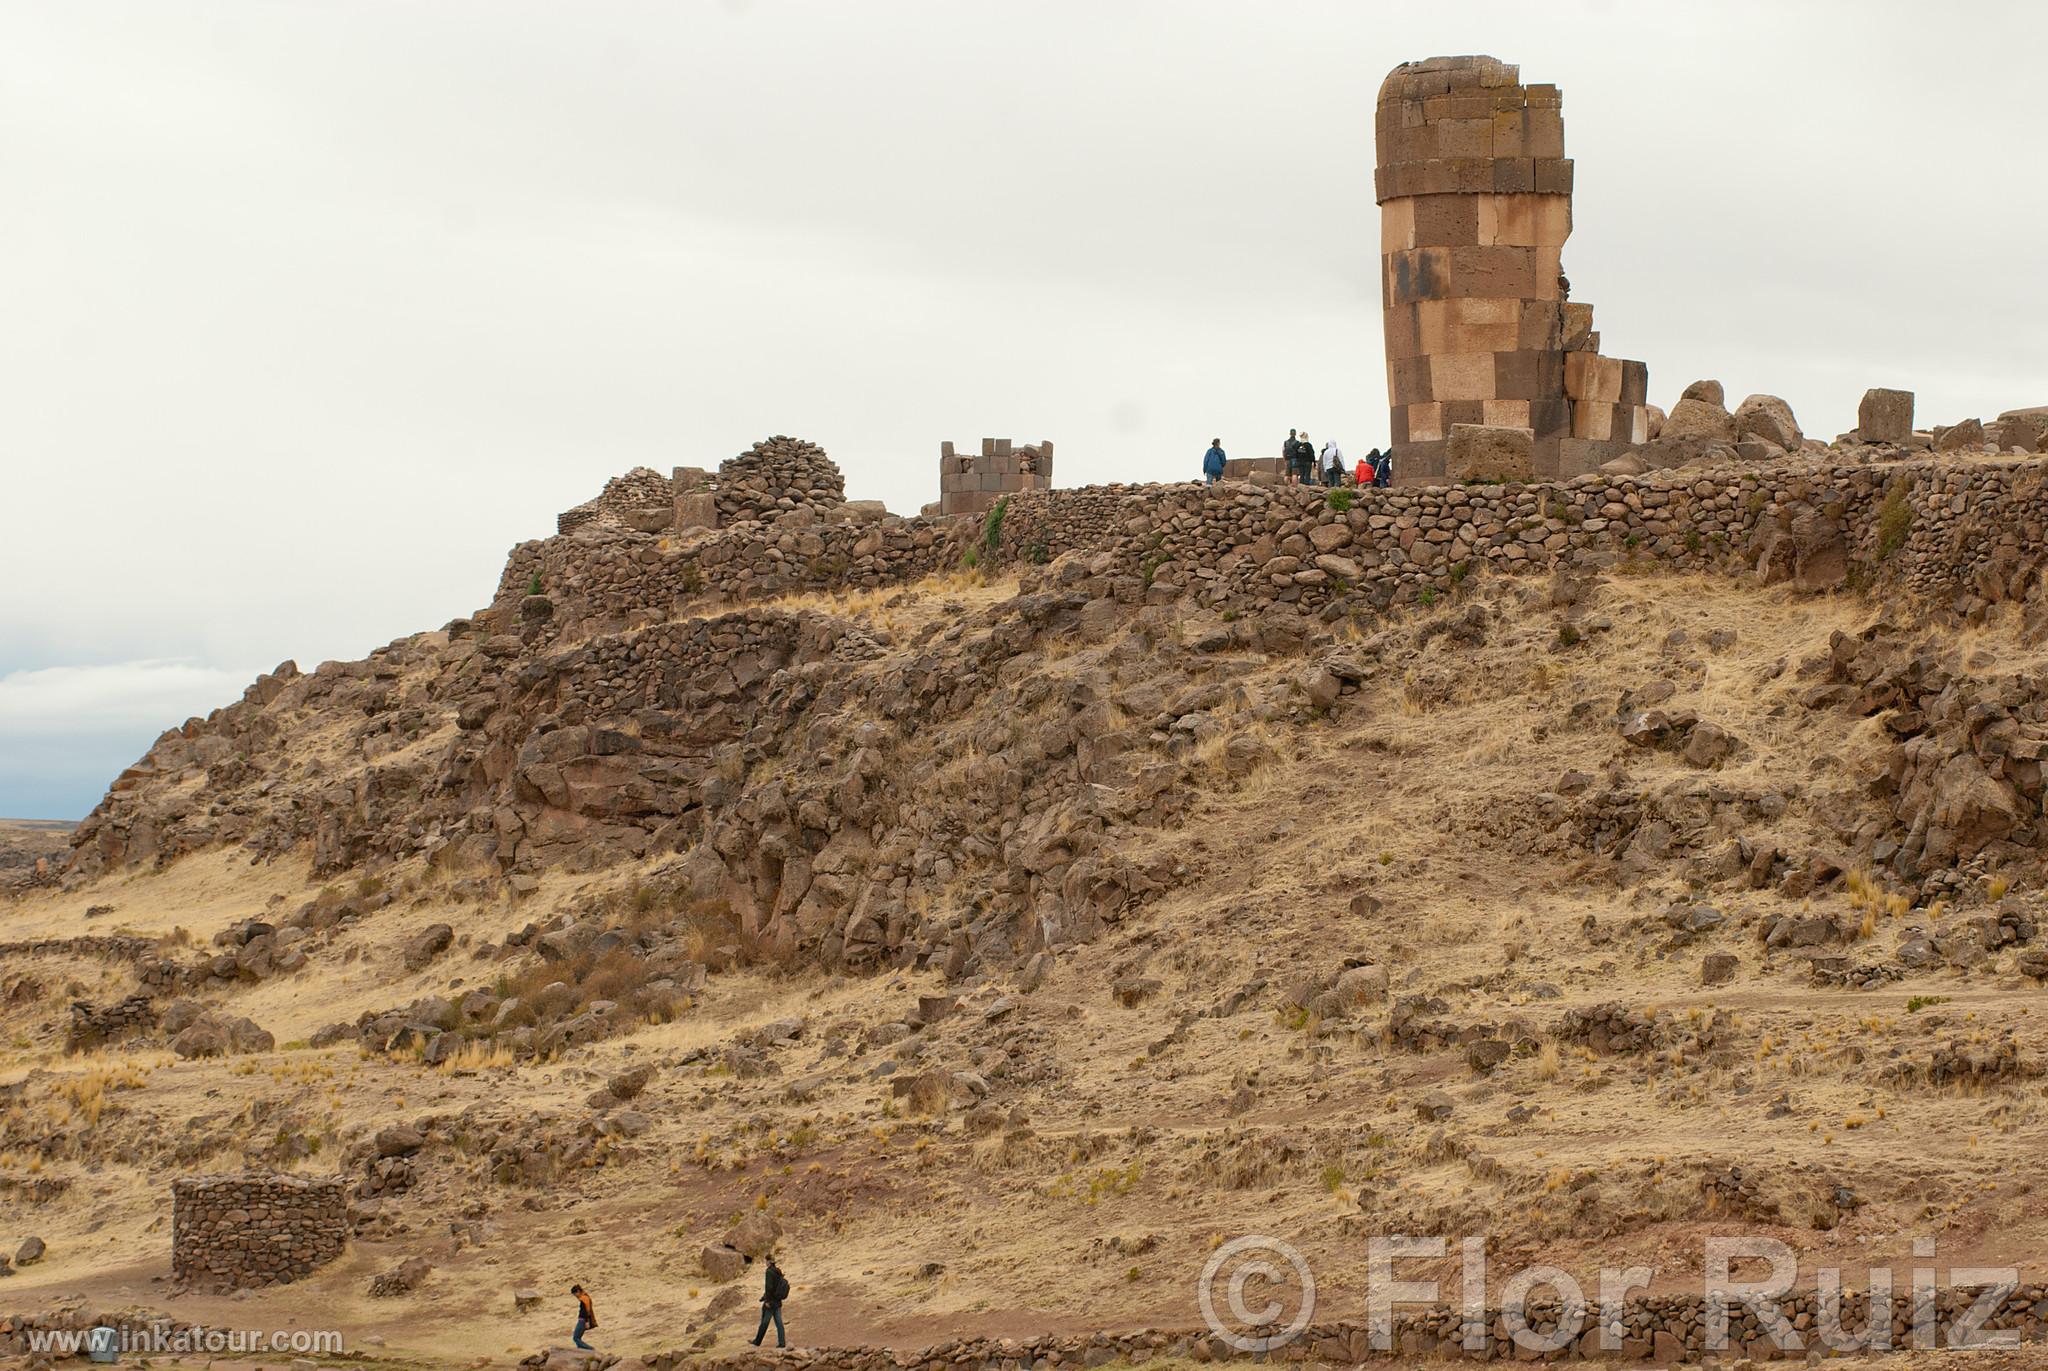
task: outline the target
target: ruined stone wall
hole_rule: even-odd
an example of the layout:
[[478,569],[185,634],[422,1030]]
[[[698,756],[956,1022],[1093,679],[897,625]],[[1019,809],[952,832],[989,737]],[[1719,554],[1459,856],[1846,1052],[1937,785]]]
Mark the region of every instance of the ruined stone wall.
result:
[[942,443],[940,463],[940,499],[935,514],[983,514],[1005,495],[1051,488],[1053,448],[1051,441],[1017,446],[1009,439],[983,438],[979,457],[958,454],[950,441]]
[[720,527],[729,527],[743,520],[773,521],[803,508],[821,516],[845,500],[843,475],[821,447],[803,440],[780,435],[755,443],[750,450],[721,464],[714,485]]
[[73,1001],[65,1050],[73,1053],[155,1029],[158,1022],[155,1003],[148,995],[135,995],[114,1004],[96,1006],[86,1001]]
[[[1821,589],[1858,577],[1896,576],[1912,592],[2007,598],[2034,561],[2048,522],[2048,463],[2018,459],[1967,463],[1834,464],[1580,477],[1568,482],[1345,491],[1349,508],[1335,509],[1327,493],[1313,488],[1239,486],[1105,487],[1015,497],[1005,516],[1002,556],[1036,562],[1033,549],[1082,550],[1098,573],[1137,581],[1143,599],[1248,607],[1264,602],[1371,608],[1447,591],[1467,576],[1488,570],[1525,572],[1604,567],[1639,559],[1682,570],[1745,571]],[[1883,503],[1896,487],[1896,509]]]
[[178,1178],[173,1183],[173,1278],[182,1284],[213,1289],[243,1289],[296,1280],[340,1256],[348,1235],[347,1177],[337,1176],[305,1177],[281,1174]]
[[[1036,1335],[1028,1338],[963,1338],[907,1353],[893,1348],[860,1346],[708,1357],[697,1351],[666,1351],[644,1359],[651,1371],[676,1371],[684,1365],[710,1371],[753,1371],[770,1366],[816,1371],[898,1371],[907,1363],[950,1371],[1057,1371],[1121,1361],[1135,1365],[1164,1359],[1345,1365],[1386,1362],[1413,1365],[1420,1359],[1512,1361],[1600,1359],[1669,1364],[1708,1357],[1709,1300],[1702,1294],[1630,1295],[1609,1315],[1597,1304],[1527,1301],[1520,1324],[1535,1335],[1548,1334],[1566,1317],[1578,1332],[1546,1357],[1519,1347],[1500,1307],[1487,1307],[1471,1325],[1463,1308],[1445,1303],[1396,1309],[1389,1351],[1375,1350],[1369,1323],[1359,1318],[1313,1322],[1282,1347],[1263,1352],[1239,1351],[1206,1329]],[[1994,1304],[1980,1325],[1970,1319],[1982,1290],[1949,1286],[1920,1294],[1900,1283],[1889,1302],[1888,1348],[1943,1347],[1972,1327],[2037,1344],[2048,1334],[2047,1286],[2019,1285]],[[1776,1348],[1758,1312],[1732,1297],[1727,1301],[1727,1340],[1719,1356],[1763,1361],[1830,1352],[1823,1329],[1844,1345],[1869,1334],[1869,1295],[1845,1291],[1832,1310],[1810,1289],[1777,1300],[1790,1348]],[[1928,1342],[1916,1343],[1916,1317],[1926,1326]],[[1468,1336],[1479,1342],[1479,1352],[1465,1351]]]
[[1646,367],[1600,355],[1590,305],[1571,303],[1560,256],[1572,226],[1573,161],[1565,157],[1561,94],[1554,85],[1521,84],[1518,68],[1489,57],[1438,57],[1397,67],[1384,82],[1378,100],[1376,196],[1382,212],[1382,273],[1391,434],[1397,480],[1413,484],[1462,474],[1449,470],[1450,441],[1458,424],[1530,429],[1532,477],[1559,477],[1584,473],[1648,437]]
[[528,542],[512,550],[492,604],[503,628],[514,631],[528,618],[527,593],[538,575],[550,620],[538,634],[543,639],[630,626],[651,614],[665,616],[681,604],[725,599],[739,601],[820,588],[870,588],[912,579],[959,564],[963,550],[979,532],[964,520],[888,518],[873,522],[814,523],[801,519],[746,525],[694,541],[679,541],[623,530]]
[[[1958,461],[1930,457],[1914,462],[1830,460],[1623,475],[1588,474],[1567,481],[1343,490],[1337,509],[1321,488],[1239,484],[1111,485],[1011,495],[993,563],[1029,566],[1075,551],[1115,578],[1135,578],[1137,599],[1253,607],[1263,602],[1375,609],[1446,591],[1471,574],[1606,566],[1640,559],[1682,570],[1746,571],[1819,589],[1856,577],[1891,576],[1913,592],[1997,597],[1990,586],[2028,565],[2048,526],[2047,464],[2036,458]],[[682,549],[640,535],[546,540],[516,548],[500,583],[498,611],[515,625],[529,576],[539,572],[554,604],[548,639],[645,622],[693,602],[739,601],[799,590],[878,587],[954,567],[983,534],[978,520],[919,519],[874,524],[740,530]],[[1880,506],[1895,486],[1900,505],[1887,516]]]

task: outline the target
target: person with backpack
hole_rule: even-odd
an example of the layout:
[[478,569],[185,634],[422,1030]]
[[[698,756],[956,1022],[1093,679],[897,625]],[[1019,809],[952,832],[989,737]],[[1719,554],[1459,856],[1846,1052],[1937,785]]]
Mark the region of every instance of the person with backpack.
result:
[[1323,445],[1320,455],[1322,482],[1326,487],[1334,488],[1342,485],[1344,466],[1344,455],[1337,444],[1332,439]]
[[1215,485],[1223,476],[1227,459],[1224,451],[1220,445],[1220,438],[1212,438],[1212,442],[1203,459],[1202,468],[1206,484]]
[[1295,429],[1290,429],[1282,451],[1283,465],[1282,472],[1283,480],[1292,484],[1299,453],[1300,442]]
[[1374,483],[1376,487],[1385,488],[1391,486],[1393,475],[1393,461],[1390,449],[1380,453],[1375,469]]
[[764,1276],[764,1292],[761,1300],[762,1314],[753,1345],[760,1347],[772,1319],[777,1335],[777,1347],[787,1346],[781,1309],[782,1303],[788,1297],[791,1287],[772,1254],[767,1260]]
[[570,1286],[570,1291],[578,1300],[578,1313],[572,1335],[572,1342],[575,1347],[584,1350],[594,1350],[584,1340],[584,1332],[597,1329],[598,1323],[591,1298],[580,1283]]

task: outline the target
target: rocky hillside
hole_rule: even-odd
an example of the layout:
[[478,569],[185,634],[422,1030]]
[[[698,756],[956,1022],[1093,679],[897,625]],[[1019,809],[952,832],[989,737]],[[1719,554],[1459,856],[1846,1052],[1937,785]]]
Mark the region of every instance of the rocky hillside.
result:
[[[2032,1205],[2048,1028],[2030,1014],[2048,970],[2039,888],[2048,662],[2040,631],[2038,460],[1837,453],[1785,468],[1608,475],[1560,486],[1396,491],[1349,502],[1265,487],[1050,492],[970,522],[843,515],[817,460],[789,445],[743,466],[732,521],[686,529],[680,510],[720,506],[716,482],[637,481],[545,542],[516,549],[490,608],[352,663],[267,674],[237,704],[164,737],[81,829],[68,876],[0,907],[0,1211],[49,1250],[0,1293],[21,1309],[69,1292],[140,1301],[166,1270],[169,1179],[250,1164],[348,1176],[356,1240],[334,1265],[252,1298],[281,1320],[319,1313],[425,1361],[523,1354],[561,1320],[514,1307],[513,1291],[591,1285],[615,1350],[706,1351],[752,1333],[749,1257],[775,1245],[800,1292],[798,1340],[923,1346],[945,1335],[1199,1326],[1191,1282],[1215,1244],[1244,1231],[1287,1234],[1335,1303],[1363,1301],[1366,1234],[1489,1232],[1497,1254],[1579,1267],[1639,1258],[1680,1282],[1708,1231],[1765,1231],[1854,1270],[1937,1234],[1943,1267],[2038,1260],[2045,1240]],[[190,1293],[187,1317],[250,1314]],[[743,563],[747,593],[705,573]]]

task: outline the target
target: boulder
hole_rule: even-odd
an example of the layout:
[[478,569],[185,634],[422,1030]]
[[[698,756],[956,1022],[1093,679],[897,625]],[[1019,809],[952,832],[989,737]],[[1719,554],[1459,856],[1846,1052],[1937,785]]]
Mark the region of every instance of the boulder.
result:
[[409,1125],[400,1124],[389,1126],[379,1131],[374,1137],[374,1147],[378,1157],[394,1157],[407,1156],[418,1151],[425,1145],[426,1139],[421,1130]]
[[1873,387],[1866,392],[1859,404],[1857,434],[1865,443],[1907,444],[1912,438],[1914,411],[1914,392]]
[[640,1095],[653,1078],[655,1068],[652,1063],[643,1063],[626,1071],[615,1074],[607,1082],[606,1091],[617,1100],[631,1100]]
[[1796,450],[1804,439],[1789,404],[1775,396],[1754,393],[1746,398],[1732,416],[1736,439],[1757,438],[1786,451]]
[[409,971],[419,971],[452,945],[454,936],[452,927],[445,923],[437,923],[429,927],[411,939],[406,945],[403,956],[404,964]]
[[728,1244],[748,1257],[756,1258],[768,1255],[782,1236],[781,1226],[770,1215],[757,1210],[746,1215],[732,1230],[727,1239]]
[[1701,984],[1709,986],[1725,984],[1733,980],[1739,966],[1738,959],[1731,953],[1711,953],[1702,960],[1700,978]]
[[2029,453],[2048,451],[2048,409],[2008,411],[2000,415],[2000,446],[2005,449],[2017,448]]
[[1725,390],[1718,380],[1697,380],[1686,387],[1681,396],[1681,400],[1697,400],[1709,404],[1718,409],[1725,409]]
[[26,1267],[41,1261],[47,1250],[45,1242],[38,1236],[30,1236],[22,1242],[14,1255],[14,1264],[18,1267]]
[[707,1280],[720,1284],[730,1281],[743,1274],[750,1261],[749,1257],[729,1244],[720,1242],[706,1245],[699,1253],[699,1265]]
[[1530,428],[1477,424],[1453,423],[1446,451],[1447,476],[1450,481],[1493,483],[1534,480],[1533,460],[1534,431]]
[[1660,432],[1661,440],[1694,439],[1725,442],[1732,440],[1734,432],[1733,419],[1721,405],[1689,395],[1673,407]]
[[1978,449],[1985,442],[1985,436],[1982,422],[1975,418],[1971,418],[1941,431],[1934,444],[1936,451],[1947,452]]
[[396,1267],[373,1278],[368,1288],[368,1295],[379,1298],[388,1298],[411,1293],[423,1283],[432,1268],[425,1258],[414,1256],[403,1261]]

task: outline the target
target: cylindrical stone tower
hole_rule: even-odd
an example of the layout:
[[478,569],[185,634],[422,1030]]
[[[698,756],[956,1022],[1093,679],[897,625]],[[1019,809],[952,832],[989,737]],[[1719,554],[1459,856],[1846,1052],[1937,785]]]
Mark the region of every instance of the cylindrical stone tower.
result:
[[1382,274],[1392,442],[1397,476],[1406,483],[1456,478],[1449,459],[1457,425],[1529,429],[1533,476],[1578,475],[1646,437],[1646,370],[1642,364],[1600,357],[1589,306],[1569,304],[1560,253],[1572,226],[1573,162],[1565,157],[1560,91],[1553,85],[1521,85],[1517,67],[1486,56],[1437,57],[1396,67],[1381,87],[1378,104],[1376,196],[1382,212]]

